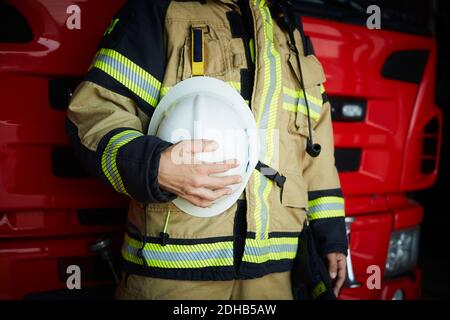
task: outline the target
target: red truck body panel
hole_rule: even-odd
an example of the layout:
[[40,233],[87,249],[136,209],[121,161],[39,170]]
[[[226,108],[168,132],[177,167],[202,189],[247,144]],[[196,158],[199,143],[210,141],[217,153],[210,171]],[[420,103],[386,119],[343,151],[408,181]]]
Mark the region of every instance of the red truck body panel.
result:
[[[82,287],[89,287],[112,283],[107,279],[102,279],[88,245],[101,234],[112,234],[117,248],[120,244],[123,225],[117,221],[110,223],[108,218],[91,221],[94,216],[106,216],[104,209],[126,208],[127,199],[116,194],[91,177],[59,177],[54,173],[55,148],[67,146],[64,124],[65,111],[50,107],[49,80],[61,77],[81,77],[86,71],[96,50],[97,45],[112,16],[124,0],[68,1],[8,0],[30,24],[34,37],[30,43],[18,44],[0,44],[0,90],[3,102],[0,111],[0,299],[18,299],[36,296],[44,292],[55,292],[66,288],[64,266],[68,263],[81,264],[87,269]],[[369,290],[365,284],[368,277],[367,266],[377,265],[384,271],[390,235],[393,230],[405,229],[419,225],[423,216],[422,206],[407,198],[406,192],[431,186],[436,181],[439,153],[433,157],[423,155],[423,141],[427,138],[437,138],[439,148],[441,141],[441,133],[428,134],[424,128],[434,119],[441,125],[442,116],[434,101],[436,50],[434,39],[390,31],[369,30],[364,27],[320,19],[304,17],[305,32],[312,38],[316,53],[323,64],[328,80],[325,85],[329,96],[364,99],[367,103],[366,121],[352,123],[335,122],[334,127],[336,148],[354,148],[362,150],[358,170],[340,173],[346,204],[347,215],[356,218],[350,228],[350,246],[355,279],[362,285],[356,288],[344,288],[340,299],[391,299],[395,291],[401,287],[408,299],[420,298],[420,270],[414,269],[410,275],[394,279],[383,279],[381,289]],[[381,70],[386,58],[395,51],[412,49],[424,49],[431,52],[420,85],[382,78]],[[81,30],[66,29],[67,7],[74,3],[81,7]],[[427,175],[421,171],[421,161],[427,156],[435,163],[435,169]],[[118,210],[112,210],[115,216],[119,215]]]

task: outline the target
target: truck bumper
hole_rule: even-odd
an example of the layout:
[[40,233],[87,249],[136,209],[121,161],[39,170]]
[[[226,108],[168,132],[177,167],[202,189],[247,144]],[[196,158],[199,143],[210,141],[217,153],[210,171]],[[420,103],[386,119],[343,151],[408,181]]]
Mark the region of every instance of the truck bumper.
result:
[[[392,233],[419,228],[423,218],[423,209],[421,205],[407,198],[405,194],[395,194],[377,198],[377,201],[363,197],[355,199],[350,197],[346,199],[347,207],[351,210],[358,207],[359,212],[351,212],[347,218],[347,230],[350,241],[350,248],[347,260],[348,270],[347,288],[342,289],[339,299],[382,300],[401,299],[419,299],[421,295],[421,284],[422,280],[421,271],[417,265],[408,267],[412,270],[391,278],[384,277],[386,270],[386,261]],[[411,253],[416,252],[416,247]]]
[[380,289],[369,289],[367,285],[364,282],[359,288],[344,288],[341,293],[338,299],[349,300],[393,300],[395,296],[397,300],[416,300],[421,298],[421,287],[422,277],[421,270],[417,267],[407,275],[393,279],[385,279]]

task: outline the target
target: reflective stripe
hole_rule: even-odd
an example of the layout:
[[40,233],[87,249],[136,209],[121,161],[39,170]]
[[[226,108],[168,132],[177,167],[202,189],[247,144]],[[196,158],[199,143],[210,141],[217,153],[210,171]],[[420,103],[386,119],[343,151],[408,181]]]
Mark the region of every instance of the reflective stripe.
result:
[[240,93],[241,91],[241,84],[240,82],[232,81],[227,81],[225,82],[229,85],[234,89]]
[[[301,90],[294,90],[285,86],[283,86],[283,92],[289,96],[290,96],[294,98],[303,97],[303,91]],[[308,88],[306,93],[308,98],[308,102],[312,101],[311,102],[319,109],[316,108],[316,110],[320,112],[322,106],[321,99],[314,96],[309,93],[308,92]]]
[[317,219],[325,218],[340,217],[345,217],[345,210],[344,199],[341,197],[337,197],[331,196],[329,197],[322,197],[309,201],[308,204],[307,216],[310,221]]
[[161,84],[158,80],[142,68],[115,50],[102,48],[98,52],[90,68],[97,68],[103,71],[122,84],[139,97],[152,106],[155,107],[158,101]]
[[[294,111],[307,112],[306,109],[306,105],[304,97],[302,92],[298,92],[296,96],[292,96],[285,93],[283,96],[283,100],[286,104],[290,104],[294,106],[295,107],[301,107],[300,110],[292,110]],[[316,114],[314,115],[320,116],[321,110],[321,106],[315,103],[310,103],[313,101],[310,99],[311,95],[307,95],[308,99],[308,104],[310,108],[311,115]],[[322,102],[322,99],[320,99],[320,102]]]
[[173,86],[164,86],[166,87],[161,87],[160,92],[160,99],[164,98],[162,97],[165,96],[172,87]]
[[257,263],[264,263],[270,261],[275,261],[287,259],[294,259],[296,255],[298,246],[298,237],[287,237],[283,238],[270,238],[262,240],[258,239],[251,239],[247,238],[245,244],[243,259],[244,262]]
[[131,130],[125,130],[113,136],[109,141],[102,155],[101,164],[103,172],[109,181],[116,191],[123,193],[128,195],[123,183],[122,179],[120,175],[116,164],[116,160],[119,148],[131,141],[143,135],[143,134],[137,131]]
[[[264,83],[261,94],[262,98],[256,119],[257,124],[259,129],[265,130],[265,134],[260,134],[260,161],[269,165],[271,164],[274,153],[274,146],[273,135],[276,127],[277,115],[277,108],[281,93],[281,62],[279,54],[276,50],[273,40],[273,23],[269,9],[265,4],[265,0],[255,0],[254,3],[259,10],[263,22],[263,26],[262,30],[264,34],[261,54],[257,56],[257,64],[260,57],[264,72]],[[253,213],[256,226],[256,239],[265,239],[268,237],[269,223],[268,213],[270,212],[269,199],[268,199],[273,183],[263,175],[255,172],[254,177],[255,209]]]
[[[162,246],[158,243],[146,243],[144,248],[141,253],[145,259],[147,266],[161,268],[201,268],[219,266],[232,266],[234,261],[233,258],[233,241],[224,241],[220,242],[190,245],[170,244]],[[142,259],[137,256],[137,252],[142,246],[142,242],[134,239],[126,235],[122,250],[122,254],[125,259],[131,262],[142,265],[143,263]]]
[[[227,81],[226,83],[228,84],[240,94],[241,94],[241,84],[240,82],[232,81]],[[250,101],[246,99],[245,101],[248,105]]]
[[[302,90],[298,91],[294,90],[284,87],[283,90],[283,109],[294,112],[300,112],[307,115],[307,109]],[[308,103],[310,110],[310,114],[312,119],[316,121],[320,118],[322,103],[322,99],[319,99],[307,93]]]
[[250,56],[252,63],[255,63],[255,43],[253,38],[249,40],[249,46]]

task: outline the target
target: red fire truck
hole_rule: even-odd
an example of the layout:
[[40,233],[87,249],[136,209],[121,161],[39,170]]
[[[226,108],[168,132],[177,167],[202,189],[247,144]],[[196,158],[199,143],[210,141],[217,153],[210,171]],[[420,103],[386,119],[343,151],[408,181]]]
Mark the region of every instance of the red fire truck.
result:
[[[91,298],[111,298],[113,293],[113,277],[107,262],[114,263],[117,257],[126,216],[127,199],[115,194],[85,172],[75,159],[67,141],[64,128],[65,113],[71,94],[85,72],[96,50],[97,45],[112,16],[124,0],[58,0],[7,0],[0,3],[0,91],[2,99],[0,110],[0,299]],[[333,107],[336,159],[346,200],[347,223],[350,246],[346,287],[341,294],[341,299],[416,299],[420,297],[421,273],[417,266],[419,232],[423,214],[422,206],[409,198],[409,192],[429,187],[436,181],[441,140],[442,115],[434,100],[436,53],[435,40],[427,31],[425,8],[409,13],[391,6],[402,1],[373,1],[381,7],[381,30],[366,27],[368,2],[363,0],[296,0],[297,9],[302,13],[305,31],[311,38],[317,55],[323,64],[328,79],[326,86]],[[69,265],[78,265],[82,271],[82,290],[68,290],[66,286]],[[80,9],[81,27],[68,27],[67,20]],[[371,277],[379,271],[382,286],[376,287]],[[409,7],[417,1],[407,1]]]

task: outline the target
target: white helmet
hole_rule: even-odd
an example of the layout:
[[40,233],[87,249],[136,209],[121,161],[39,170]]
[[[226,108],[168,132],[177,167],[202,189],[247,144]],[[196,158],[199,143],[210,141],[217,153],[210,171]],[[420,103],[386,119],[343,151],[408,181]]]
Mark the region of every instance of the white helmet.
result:
[[239,166],[217,176],[242,175],[242,182],[236,185],[230,186],[232,193],[215,201],[210,208],[200,208],[181,198],[177,198],[173,202],[178,208],[191,215],[201,217],[211,217],[224,212],[234,204],[244,190],[250,176],[258,161],[259,147],[256,123],[250,108],[239,93],[224,82],[210,77],[193,77],[180,82],[171,89],[160,101],[151,119],[148,134],[157,136],[161,139],[175,144],[183,140],[200,139],[215,140],[219,146],[214,152],[196,153],[195,160],[210,162],[217,162],[235,159],[239,160]]

